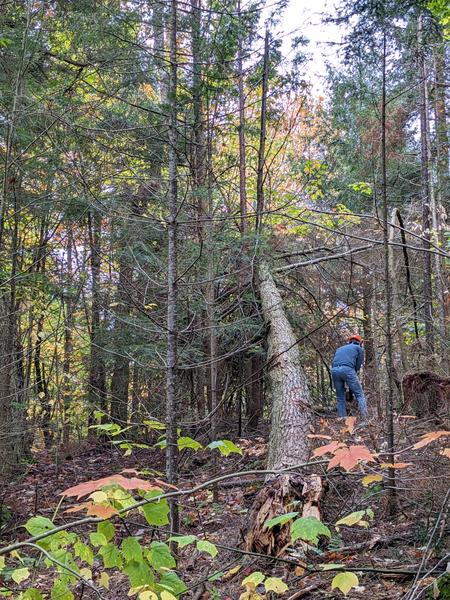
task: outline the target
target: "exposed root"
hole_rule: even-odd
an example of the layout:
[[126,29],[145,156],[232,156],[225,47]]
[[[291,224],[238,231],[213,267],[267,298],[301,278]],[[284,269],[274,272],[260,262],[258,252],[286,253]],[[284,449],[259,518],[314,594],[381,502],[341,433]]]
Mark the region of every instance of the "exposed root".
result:
[[443,377],[431,372],[425,371],[423,372],[408,373],[403,376],[402,384],[404,399],[404,410],[413,412],[417,417],[422,418],[432,415],[448,417],[450,408],[450,378]]

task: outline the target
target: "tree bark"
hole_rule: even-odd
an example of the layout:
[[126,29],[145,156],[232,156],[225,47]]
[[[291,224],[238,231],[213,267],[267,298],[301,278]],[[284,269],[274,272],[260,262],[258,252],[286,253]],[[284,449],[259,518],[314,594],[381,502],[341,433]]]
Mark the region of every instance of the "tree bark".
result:
[[269,61],[269,31],[267,28],[265,36],[262,82],[261,99],[260,128],[260,140],[258,154],[257,177],[256,204],[256,222],[255,227],[257,233],[262,225],[262,220],[264,209],[264,174],[265,156],[267,112],[268,79]]
[[421,12],[418,18],[417,36],[418,58],[418,70],[421,95],[420,110],[421,156],[421,180],[422,214],[423,260],[423,317],[425,328],[425,344],[427,353],[434,353],[432,290],[431,244],[430,195],[429,151],[427,137],[428,123],[427,72],[425,62],[423,38],[423,18]]
[[299,351],[296,338],[284,310],[282,300],[267,263],[262,261],[259,267],[259,290],[264,318],[267,328],[268,361],[267,365],[269,385],[272,404],[271,427],[267,465],[268,469],[282,469],[309,460],[310,446],[308,435],[312,423],[311,400],[307,380],[301,364]]
[[[169,183],[168,200],[169,215],[168,220],[168,267],[167,282],[168,286],[167,307],[167,337],[166,404],[167,443],[166,454],[166,473],[169,484],[176,485],[178,479],[178,452],[177,437],[178,415],[177,386],[177,341],[178,337],[177,318],[177,302],[178,298],[177,283],[177,224],[178,202],[178,170],[177,147],[178,136],[177,125],[177,76],[178,72],[177,57],[177,0],[171,0],[170,11],[170,72],[168,90],[168,99],[170,115],[169,134],[169,150],[168,179]],[[178,532],[179,528],[179,513],[176,501],[170,501],[170,517],[171,531]]]
[[113,371],[111,382],[111,406],[110,413],[112,417],[122,423],[127,422],[128,414],[129,386],[130,380],[130,360],[124,353],[120,347],[126,343],[127,329],[127,319],[130,313],[129,298],[129,289],[132,277],[132,270],[124,253],[124,247],[119,260],[119,278],[117,292],[117,307],[115,312],[114,337],[116,348]]
[[438,199],[442,204],[448,216],[450,213],[450,192],[449,137],[447,120],[446,99],[446,69],[445,50],[446,46],[444,41],[440,40],[436,45],[435,54],[435,108],[437,163]]
[[[259,267],[259,289],[263,314],[267,327],[268,358],[267,367],[272,407],[271,424],[268,453],[267,468],[277,470],[293,467],[308,460],[310,453],[310,442],[307,436],[312,428],[311,400],[306,377],[302,367],[296,338],[284,310],[282,300],[267,263],[263,261]],[[249,519],[250,526],[246,536],[246,546],[248,550],[274,555],[279,555],[290,541],[289,527],[275,528],[269,530],[264,526],[267,520],[284,512],[294,500],[303,502],[304,516],[315,516],[320,518],[319,502],[322,492],[321,477],[313,475],[303,478],[296,474],[285,474],[278,476],[268,475],[265,485],[256,497]]]
[[379,382],[380,382],[376,352],[375,345],[373,319],[373,296],[375,292],[375,287],[373,283],[373,277],[369,274],[368,280],[364,287],[363,305],[364,319],[363,323],[365,356],[364,373],[364,389],[368,398],[368,406],[377,406],[377,413],[380,418],[383,410],[381,410]]
[[389,272],[392,283],[392,307],[395,324],[399,345],[403,373],[402,374],[408,370],[408,362],[406,346],[405,344],[400,317],[400,307],[399,298],[400,292],[398,286],[398,273],[396,267],[395,255],[393,243],[396,229],[395,228],[395,222],[397,219],[398,208],[392,210],[391,219],[391,225],[389,229],[389,244],[388,248],[389,256]]
[[15,327],[11,322],[8,297],[3,295],[0,299],[0,476],[4,477],[19,468],[23,459],[27,453],[27,446],[26,441],[28,436],[25,415],[25,409],[23,405],[23,392],[22,377],[20,372],[21,366],[18,360],[16,332]]
[[[393,371],[392,316],[392,287],[390,270],[389,249],[387,179],[387,172],[386,123],[386,79],[387,45],[386,32],[383,37],[382,76],[381,135],[381,157],[382,179],[383,226],[384,267],[385,283],[385,312],[386,334],[386,356],[387,386],[386,409],[388,462],[394,464],[394,440]],[[388,471],[388,509],[391,514],[395,514],[397,507],[395,472],[391,467]]]
[[[63,379],[62,386],[63,430],[63,446],[67,449],[69,442],[70,435],[69,414],[69,410],[72,398],[72,386],[70,376],[72,361],[73,346],[72,331],[74,324],[74,300],[72,296],[73,278],[73,258],[72,254],[73,246],[73,234],[69,229],[67,239],[67,269],[64,298],[64,307],[65,311],[64,318],[64,348],[62,374]],[[71,227],[71,222],[68,226]]]
[[242,39],[243,35],[241,19],[241,1],[238,0],[238,17],[239,23],[238,46],[238,54],[237,58],[238,68],[238,82],[239,104],[239,185],[240,207],[240,226],[241,236],[245,237],[247,233],[247,205],[246,182],[246,158],[245,135],[245,104],[244,89],[243,66],[243,46]]
[[91,341],[88,390],[89,408],[91,414],[95,410],[106,411],[106,375],[102,344],[101,335],[101,297],[100,284],[101,262],[101,216],[97,212],[89,213],[89,220],[88,227],[90,248],[91,278],[91,328],[90,333]]

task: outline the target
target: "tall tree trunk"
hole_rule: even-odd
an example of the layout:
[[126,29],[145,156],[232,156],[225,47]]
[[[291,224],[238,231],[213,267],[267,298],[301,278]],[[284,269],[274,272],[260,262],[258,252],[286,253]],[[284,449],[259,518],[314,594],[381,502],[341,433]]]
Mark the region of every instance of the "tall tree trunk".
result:
[[389,252],[389,273],[392,283],[392,308],[399,345],[401,361],[403,373],[408,370],[408,364],[407,351],[404,339],[400,317],[401,312],[399,298],[400,292],[398,284],[399,275],[396,266],[394,246],[393,244],[395,235],[395,224],[397,217],[398,210],[396,207],[392,212],[388,238],[389,242],[388,250]]
[[382,413],[381,409],[379,384],[380,382],[376,352],[375,347],[373,317],[373,297],[375,290],[374,282],[370,274],[364,287],[363,305],[364,319],[363,323],[365,356],[364,373],[364,388],[365,392],[368,397],[368,406],[377,406],[377,413],[380,418]]
[[[446,113],[445,80],[445,50],[442,43],[436,44],[434,65],[435,71],[435,100],[434,105],[436,148],[435,173],[436,175],[435,182],[432,176],[430,180],[431,215],[432,221],[432,240],[435,246],[439,246],[444,242],[443,221],[445,213],[445,207],[450,211],[449,194],[449,158],[448,154],[449,146]],[[438,342],[439,356],[443,359],[437,362],[444,365],[444,372],[446,373],[450,364],[448,353],[447,319],[446,310],[446,296],[447,294],[443,261],[442,257],[436,253],[433,257],[434,261],[435,283],[435,297],[437,309],[437,317],[439,337]],[[431,136],[429,119],[427,119],[427,154],[429,161],[429,171],[433,170]],[[428,88],[425,86],[426,103],[428,106]]]
[[[202,77],[202,64],[203,60],[201,35],[202,31],[201,0],[191,0],[191,42],[192,64],[192,93],[194,118],[192,132],[191,155],[192,193],[195,215],[197,240],[201,251],[205,242],[207,246],[207,259],[208,263],[206,278],[209,279],[210,261],[211,257],[208,253],[210,248],[209,241],[210,228],[208,223],[207,239],[205,241],[205,221],[209,217],[207,178],[207,144],[205,128],[204,101],[204,91]],[[206,307],[201,308],[196,319],[198,330],[202,332],[201,339],[202,347],[205,357],[211,354],[211,336],[208,328],[211,315],[211,286],[205,283],[202,287],[202,294],[205,299]],[[201,364],[196,370],[199,397],[198,402],[200,415],[206,407],[211,412],[212,398],[212,384],[213,374],[210,367],[209,374],[205,364]]]
[[64,339],[63,372],[62,398],[63,404],[63,444],[64,448],[68,447],[70,435],[69,412],[71,402],[72,386],[70,376],[72,361],[73,346],[72,331],[74,324],[74,300],[72,296],[73,282],[73,258],[72,254],[73,246],[73,238],[72,231],[69,229],[67,240],[67,265],[66,286],[64,297],[65,310],[64,325]]
[[427,72],[425,61],[423,37],[423,17],[421,12],[418,17],[417,38],[418,64],[419,81],[421,94],[420,113],[421,151],[421,180],[422,214],[423,260],[423,317],[425,328],[425,338],[426,352],[432,354],[434,350],[433,321],[433,308],[432,304],[433,296],[432,288],[431,243],[430,194],[430,178],[429,167],[430,161],[427,137],[428,125]]
[[247,233],[247,205],[246,182],[246,158],[245,135],[245,103],[244,88],[243,65],[243,41],[242,43],[243,34],[241,18],[241,0],[238,0],[238,18],[239,22],[238,45],[238,54],[237,58],[238,68],[238,82],[239,104],[239,185],[240,207],[240,229],[242,237],[245,237]]
[[[177,56],[177,0],[171,0],[170,11],[170,73],[168,89],[168,99],[170,115],[169,132],[169,152],[168,175],[169,184],[168,199],[169,216],[168,221],[168,275],[167,280],[168,286],[167,309],[167,380],[166,403],[167,442],[166,455],[166,471],[168,482],[173,485],[178,482],[178,452],[177,437],[178,415],[177,386],[177,341],[178,337],[177,318],[177,224],[178,202],[178,169],[177,146],[178,139],[177,122],[177,77],[178,73]],[[171,530],[176,533],[179,529],[179,513],[176,501],[170,501],[170,514]]]
[[262,375],[263,361],[261,355],[252,355],[248,358],[246,366],[247,366],[246,379],[248,382],[246,386],[246,405],[247,427],[251,430],[256,430],[258,426],[259,421],[262,416],[263,410],[263,380]]
[[43,326],[44,322],[44,315],[40,314],[37,324],[36,338],[34,354],[35,387],[39,403],[41,407],[41,419],[40,419],[44,440],[45,448],[48,449],[52,446],[53,437],[51,431],[51,413],[50,400],[48,392],[48,387],[44,369],[41,359],[42,340],[45,334]]
[[122,346],[126,345],[127,333],[127,319],[130,313],[129,298],[130,293],[129,289],[132,277],[132,269],[129,264],[123,248],[119,260],[119,277],[117,293],[117,307],[115,312],[114,339],[116,347],[116,351],[111,382],[111,416],[119,422],[126,422],[128,417],[129,384],[130,382],[130,360],[122,349]]
[[90,334],[91,340],[88,391],[90,418],[90,422],[92,419],[92,411],[97,410],[106,411],[106,375],[101,335],[101,310],[102,304],[100,284],[101,262],[101,214],[92,211],[89,215],[88,231],[89,235],[91,271],[91,327]]
[[[392,324],[392,287],[390,270],[389,249],[387,178],[386,122],[386,77],[387,45],[386,32],[383,37],[382,76],[381,135],[381,157],[382,179],[383,226],[384,269],[385,283],[386,360],[387,378],[386,416],[387,422],[387,438],[388,462],[394,464],[394,432],[393,361]],[[395,476],[395,470],[391,467],[388,471],[388,510],[393,515],[397,509],[397,502]]]
[[309,460],[310,444],[307,434],[310,430],[312,421],[311,400],[306,377],[302,367],[296,337],[284,311],[282,299],[266,262],[262,261],[259,268],[259,290],[264,318],[268,331],[267,337],[268,353],[267,369],[272,406],[271,423],[267,465],[268,469],[282,469]]
[[23,404],[23,392],[22,377],[20,372],[21,366],[18,360],[18,342],[16,338],[16,331],[15,324],[11,322],[10,305],[7,296],[0,296],[0,476],[3,477],[20,468],[21,462],[27,454],[27,432],[25,414],[25,408]]
[[11,189],[13,200],[12,234],[10,252],[11,270],[9,292],[3,292],[0,296],[0,475],[5,475],[20,468],[20,463],[28,453],[26,442],[27,437],[25,397],[24,389],[23,354],[19,333],[19,317],[20,301],[17,296],[17,287],[19,244],[19,209],[17,183],[13,183]]
[[[262,261],[259,267],[259,290],[264,318],[267,328],[268,359],[267,367],[272,409],[267,468],[271,470],[280,470],[293,467],[309,460],[310,444],[308,434],[312,428],[311,398],[306,377],[302,367],[296,338],[284,310],[281,296],[266,262]],[[318,504],[322,493],[321,477],[314,475],[304,478],[289,474],[278,476],[268,475],[265,485],[256,498],[249,518],[250,526],[246,536],[246,549],[277,555],[289,540],[289,531],[283,527],[279,533],[264,527],[267,520],[284,511],[294,501],[303,501],[303,515],[320,517]]]
[[257,177],[256,204],[256,221],[255,228],[258,233],[261,227],[264,209],[264,176],[265,154],[267,118],[267,102],[268,86],[269,64],[269,31],[267,28],[265,36],[262,82],[261,97],[260,130],[260,140],[258,154]]
[[438,180],[437,192],[438,202],[442,203],[448,217],[450,214],[450,193],[449,136],[447,119],[446,96],[446,65],[445,52],[446,46],[444,41],[440,40],[435,47],[435,110],[437,162],[437,182]]

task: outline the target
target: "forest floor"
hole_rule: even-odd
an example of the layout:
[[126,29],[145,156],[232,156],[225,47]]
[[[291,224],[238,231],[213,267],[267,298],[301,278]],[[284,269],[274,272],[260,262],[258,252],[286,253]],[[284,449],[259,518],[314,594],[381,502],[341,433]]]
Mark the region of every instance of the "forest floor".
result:
[[[406,450],[399,459],[411,465],[397,471],[398,511],[394,517],[388,515],[385,490],[380,482],[366,488],[361,483],[362,473],[358,470],[347,473],[337,469],[322,472],[326,487],[321,508],[323,522],[332,524],[351,512],[371,507],[375,515],[368,527],[341,527],[338,533],[303,556],[299,547],[296,552],[283,555],[283,560],[265,558],[243,552],[243,539],[252,502],[263,483],[262,477],[240,476],[220,485],[216,500],[211,490],[205,489],[181,501],[181,533],[204,537],[218,546],[220,551],[215,558],[194,552],[189,548],[180,551],[177,570],[189,589],[182,598],[207,600],[217,598],[212,590],[216,587],[224,600],[237,600],[244,589],[241,585],[242,578],[255,571],[283,578],[290,590],[280,597],[285,599],[310,598],[343,598],[340,591],[330,589],[335,572],[312,571],[314,565],[329,563],[344,564],[358,575],[359,585],[350,591],[346,598],[361,599],[370,594],[373,599],[402,599],[417,584],[416,598],[450,598],[432,584],[436,576],[447,568],[448,560],[448,522],[445,518],[445,499],[448,487],[448,457],[441,453],[445,444],[439,440],[417,451]],[[2,489],[2,514],[9,520],[1,533],[4,541],[25,539],[24,521],[36,514],[53,518],[56,510],[55,523],[61,524],[74,518],[64,512],[72,504],[67,498],[61,503],[61,492],[71,486],[117,473],[135,471],[145,479],[151,469],[162,470],[163,454],[158,450],[139,450],[127,457],[111,446],[85,442],[74,448],[70,456],[56,458],[54,453],[38,450],[24,477]],[[263,432],[235,440],[243,450],[243,456],[234,454],[213,465],[210,453],[200,452],[182,455],[182,489],[212,478],[215,469],[228,473],[264,468],[267,446]],[[396,437],[399,448],[410,448],[424,433],[443,428],[430,420],[399,418],[396,423]],[[366,429],[347,434],[353,444],[364,444],[374,453],[383,452],[385,436],[380,423],[374,420]],[[165,532],[156,532],[137,516],[126,524],[116,525],[118,534],[139,536],[143,545]],[[342,423],[333,418],[318,418],[315,428],[317,433],[342,440]],[[128,586],[123,574],[111,575],[110,588],[103,597],[114,600],[127,598]],[[46,589],[45,573],[35,577],[34,585]],[[93,570],[94,580],[101,570],[101,564],[95,564]],[[319,446],[324,440],[317,439],[313,442]],[[83,598],[91,598],[90,592],[85,592]]]

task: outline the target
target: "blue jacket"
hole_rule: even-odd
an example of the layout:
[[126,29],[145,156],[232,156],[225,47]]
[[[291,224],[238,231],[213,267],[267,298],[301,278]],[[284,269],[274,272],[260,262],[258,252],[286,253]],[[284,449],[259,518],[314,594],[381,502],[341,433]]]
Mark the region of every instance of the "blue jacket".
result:
[[338,348],[335,353],[332,363],[332,368],[337,367],[344,366],[352,368],[357,372],[359,371],[364,361],[364,351],[360,345],[354,341]]

